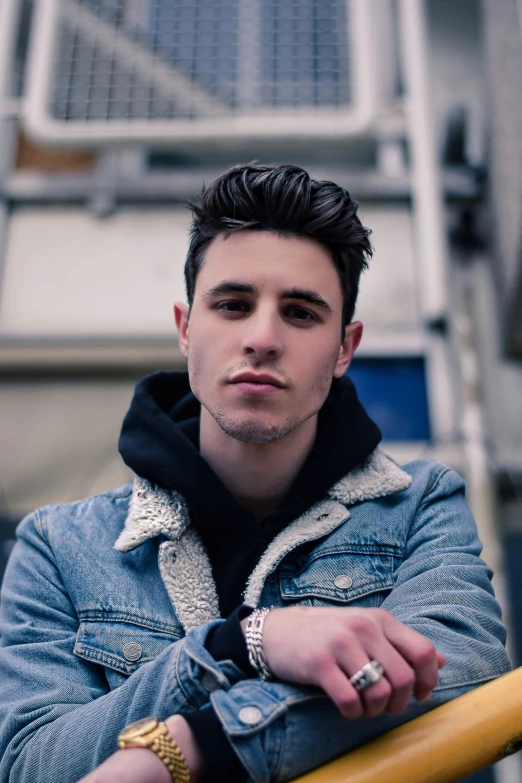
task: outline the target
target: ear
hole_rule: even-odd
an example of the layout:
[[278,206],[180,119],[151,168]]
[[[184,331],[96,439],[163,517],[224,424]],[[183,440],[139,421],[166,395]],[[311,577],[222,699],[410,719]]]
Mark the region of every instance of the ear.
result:
[[343,376],[346,371],[357,348],[361,340],[363,332],[363,323],[356,321],[347,325],[344,339],[341,344],[337,361],[334,372],[334,377],[339,378]]
[[189,325],[189,309],[188,305],[177,301],[174,305],[174,315],[176,326],[179,332],[179,343],[181,352],[184,358],[188,358],[188,349],[189,343],[188,339]]

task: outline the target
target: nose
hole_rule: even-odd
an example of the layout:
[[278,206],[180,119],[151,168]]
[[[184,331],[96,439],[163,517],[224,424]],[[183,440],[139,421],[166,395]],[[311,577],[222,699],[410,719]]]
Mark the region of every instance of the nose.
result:
[[280,357],[283,351],[282,331],[284,327],[277,314],[267,309],[259,309],[244,321],[245,327],[242,344],[243,355],[258,359],[259,361],[274,360]]

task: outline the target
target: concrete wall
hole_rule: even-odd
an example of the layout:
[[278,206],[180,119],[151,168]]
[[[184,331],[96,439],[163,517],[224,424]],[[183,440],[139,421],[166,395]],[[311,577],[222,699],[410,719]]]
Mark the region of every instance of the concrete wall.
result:
[[[141,337],[165,336],[173,333],[172,305],[177,299],[185,300],[183,272],[187,246],[188,210],[162,207],[154,209],[122,209],[106,219],[97,219],[85,210],[57,208],[18,208],[12,214],[8,229],[3,279],[0,294],[0,336],[36,338]],[[362,206],[360,215],[373,232],[372,238],[376,252],[370,269],[363,277],[358,315],[367,321],[370,332],[416,327],[419,323],[415,289],[416,283],[411,218],[407,206]]]

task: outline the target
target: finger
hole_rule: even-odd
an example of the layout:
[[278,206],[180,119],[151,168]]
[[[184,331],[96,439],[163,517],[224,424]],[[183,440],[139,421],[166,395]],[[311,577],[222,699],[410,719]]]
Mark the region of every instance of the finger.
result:
[[387,710],[389,701],[392,695],[392,688],[387,678],[383,675],[377,682],[373,683],[360,692],[359,695],[363,704],[363,708],[364,714],[370,717],[378,716]]
[[[397,714],[405,710],[411,698],[415,682],[415,674],[412,668],[387,640],[383,640],[377,644],[371,646],[368,650],[372,658],[380,662],[383,667],[385,676],[389,686],[389,698],[383,709],[390,713]],[[366,701],[373,696],[370,689],[365,696]]]
[[415,676],[414,695],[420,701],[426,700],[431,694],[438,681],[438,661],[436,648],[427,638],[396,620],[390,614],[389,619],[394,622],[387,621],[384,626],[385,634],[388,640],[403,657],[413,670]]
[[350,677],[370,661],[368,654],[362,646],[354,642],[350,645],[340,644],[336,648],[335,663],[337,668],[336,679],[340,675],[349,686],[349,691],[342,690],[348,696],[350,703],[348,707],[353,714],[351,702],[355,697],[359,703],[358,715],[364,714],[373,716],[381,713],[384,709],[390,695],[390,688],[386,681],[379,681],[366,688],[364,692],[371,691],[371,696],[369,700],[363,697],[363,692],[356,689],[350,682]]
[[[392,692],[391,686],[385,676],[381,676],[381,678],[376,682],[359,691],[355,689],[359,696],[361,702],[364,714],[371,717],[375,717],[385,711]],[[373,656],[369,656],[362,648],[356,650],[352,649],[342,651],[338,655],[339,666],[345,674],[348,679],[368,663]],[[375,659],[382,663],[381,659],[375,657]],[[388,645],[392,651],[391,645]]]
[[322,673],[319,677],[320,685],[326,693],[336,705],[344,717],[354,719],[360,717],[363,713],[363,707],[358,693],[349,680],[346,675],[337,665],[333,664],[329,669]]
[[442,652],[438,651],[436,651],[437,661],[437,666],[439,670],[445,666],[446,664],[446,657]]

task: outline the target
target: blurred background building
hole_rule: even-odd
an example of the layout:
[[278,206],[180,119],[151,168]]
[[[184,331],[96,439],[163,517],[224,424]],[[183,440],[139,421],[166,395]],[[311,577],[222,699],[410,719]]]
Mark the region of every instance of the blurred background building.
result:
[[[387,451],[401,461],[423,456],[436,458],[464,473],[488,559],[498,569],[497,589],[511,614],[513,660],[521,663],[522,609],[518,564],[522,543],[522,2],[513,0],[0,0],[0,507],[1,569],[10,550],[15,523],[26,513],[43,504],[77,499],[125,482],[130,477],[117,452],[119,428],[137,379],[150,371],[183,367],[172,317],[172,302],[184,298],[183,273],[189,215],[184,203],[231,165],[251,160],[302,165],[318,178],[335,180],[358,199],[363,222],[373,230],[374,259],[362,282],[358,314],[365,325],[364,340],[350,371],[364,403],[383,430]],[[497,780],[521,781],[513,766],[496,769]]]

